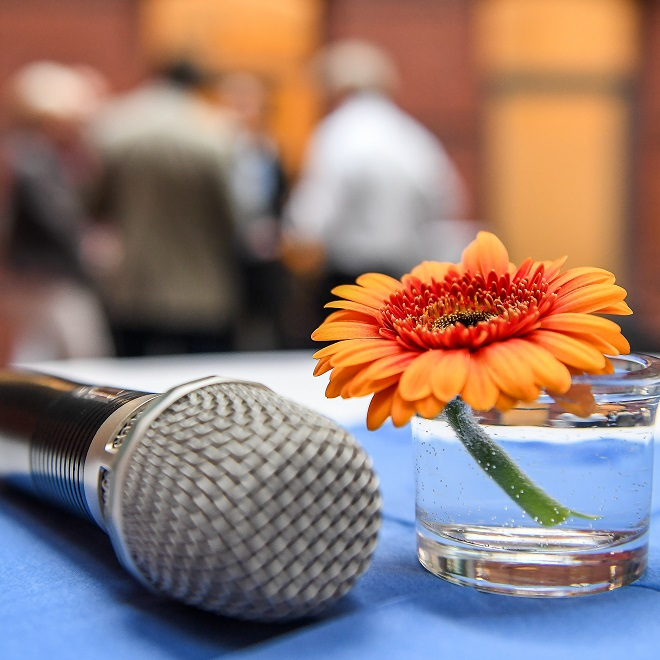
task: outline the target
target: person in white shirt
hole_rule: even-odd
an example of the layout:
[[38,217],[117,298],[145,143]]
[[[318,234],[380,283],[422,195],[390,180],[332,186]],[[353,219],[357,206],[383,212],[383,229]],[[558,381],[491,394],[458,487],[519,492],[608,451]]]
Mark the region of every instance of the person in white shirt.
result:
[[372,271],[399,277],[424,259],[450,260],[461,253],[453,234],[460,222],[456,221],[464,213],[464,189],[456,170],[438,139],[424,126],[400,108],[393,99],[397,84],[397,72],[388,55],[368,42],[345,41],[332,44],[318,56],[317,65],[322,84],[332,108],[312,136],[299,180],[292,193],[285,212],[287,234],[291,243],[299,247],[316,248],[322,259],[324,298],[328,300],[328,287],[353,281],[361,273]]

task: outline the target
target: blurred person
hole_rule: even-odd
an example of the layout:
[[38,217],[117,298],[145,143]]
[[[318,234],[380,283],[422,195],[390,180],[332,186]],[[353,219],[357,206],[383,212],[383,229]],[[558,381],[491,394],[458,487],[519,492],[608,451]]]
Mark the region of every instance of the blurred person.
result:
[[453,260],[466,240],[462,235],[457,242],[454,234],[464,211],[463,184],[439,140],[427,129],[401,109],[394,100],[398,87],[398,73],[389,55],[374,45],[360,40],[348,40],[331,44],[317,56],[314,67],[331,110],[317,127],[310,141],[300,179],[293,191],[286,208],[288,259],[295,269],[321,274],[321,298],[327,302],[330,289],[337,284],[352,283],[361,272],[374,271],[399,277],[423,259]]
[[89,155],[84,148],[81,133],[84,123],[99,101],[101,78],[90,69],[66,66],[56,62],[41,61],[25,65],[9,79],[5,91],[8,126],[0,147],[3,175],[2,208],[0,212],[0,261],[2,294],[0,314],[4,320],[5,360],[16,361],[106,356],[114,353],[108,323],[99,298],[82,258],[80,248],[87,221],[80,193],[81,173],[89,170]]
[[228,190],[229,143],[223,138],[222,117],[209,111],[209,104],[202,100],[201,91],[210,83],[205,73],[192,62],[181,60],[168,62],[140,86],[108,104],[95,119],[89,136],[101,156],[101,173],[92,194],[92,207],[99,218],[113,224],[118,230],[119,254],[112,272],[106,273],[106,298],[118,353],[125,356],[225,351],[233,348],[235,323],[240,297],[235,250],[234,217]]
[[287,192],[287,180],[276,143],[269,129],[270,91],[266,81],[257,75],[249,72],[234,72],[224,75],[220,85],[220,94],[224,107],[233,113],[236,129],[233,141],[230,184],[237,221],[240,266],[244,281],[244,303],[241,316],[241,347],[253,349],[282,347],[282,333],[280,313],[284,272],[280,259],[282,206]]

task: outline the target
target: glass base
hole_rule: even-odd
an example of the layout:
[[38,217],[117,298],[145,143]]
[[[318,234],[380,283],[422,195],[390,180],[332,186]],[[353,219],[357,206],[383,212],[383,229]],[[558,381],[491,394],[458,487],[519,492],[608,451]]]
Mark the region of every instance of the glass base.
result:
[[432,532],[423,528],[417,534],[418,557],[422,565],[432,573],[453,583],[470,586],[482,591],[518,596],[539,597],[577,596],[603,592],[631,583],[642,575],[647,565],[648,547],[647,530],[633,535],[628,533],[600,531],[559,530],[555,528],[507,528],[503,527],[434,525]]

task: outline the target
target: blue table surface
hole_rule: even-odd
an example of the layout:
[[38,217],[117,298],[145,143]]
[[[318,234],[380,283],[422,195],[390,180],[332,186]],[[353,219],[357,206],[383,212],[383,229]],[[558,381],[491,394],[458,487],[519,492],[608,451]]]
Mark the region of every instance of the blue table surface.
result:
[[317,618],[290,624],[247,623],[220,617],[162,599],[146,591],[119,566],[106,534],[91,524],[4,487],[0,487],[0,658],[6,660],[115,657],[124,659],[189,658],[194,660],[230,656],[245,658],[412,658],[417,657],[480,658],[651,658],[660,658],[660,478],[655,483],[649,566],[644,576],[632,585],[602,594],[577,598],[555,599],[516,598],[483,593],[445,582],[423,570],[416,558],[414,526],[414,478],[410,429],[385,428],[372,434],[362,427],[351,429],[373,459],[381,481],[384,504],[383,524],[372,565],[350,593]]

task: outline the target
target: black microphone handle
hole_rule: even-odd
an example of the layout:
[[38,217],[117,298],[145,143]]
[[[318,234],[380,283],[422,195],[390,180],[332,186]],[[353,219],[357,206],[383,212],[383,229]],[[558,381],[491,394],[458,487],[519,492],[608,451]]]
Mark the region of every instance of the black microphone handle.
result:
[[[96,449],[97,461],[87,461],[93,442],[103,427],[112,427],[111,432],[104,433],[100,444],[105,445],[122,423],[134,416],[136,411],[157,395],[144,392],[84,384],[49,375],[24,371],[2,370],[0,374],[0,476],[20,488],[104,526],[99,504],[100,484],[106,466],[102,464],[111,461],[117,449],[112,447],[101,447]],[[100,454],[107,454],[106,460],[100,460]]]

